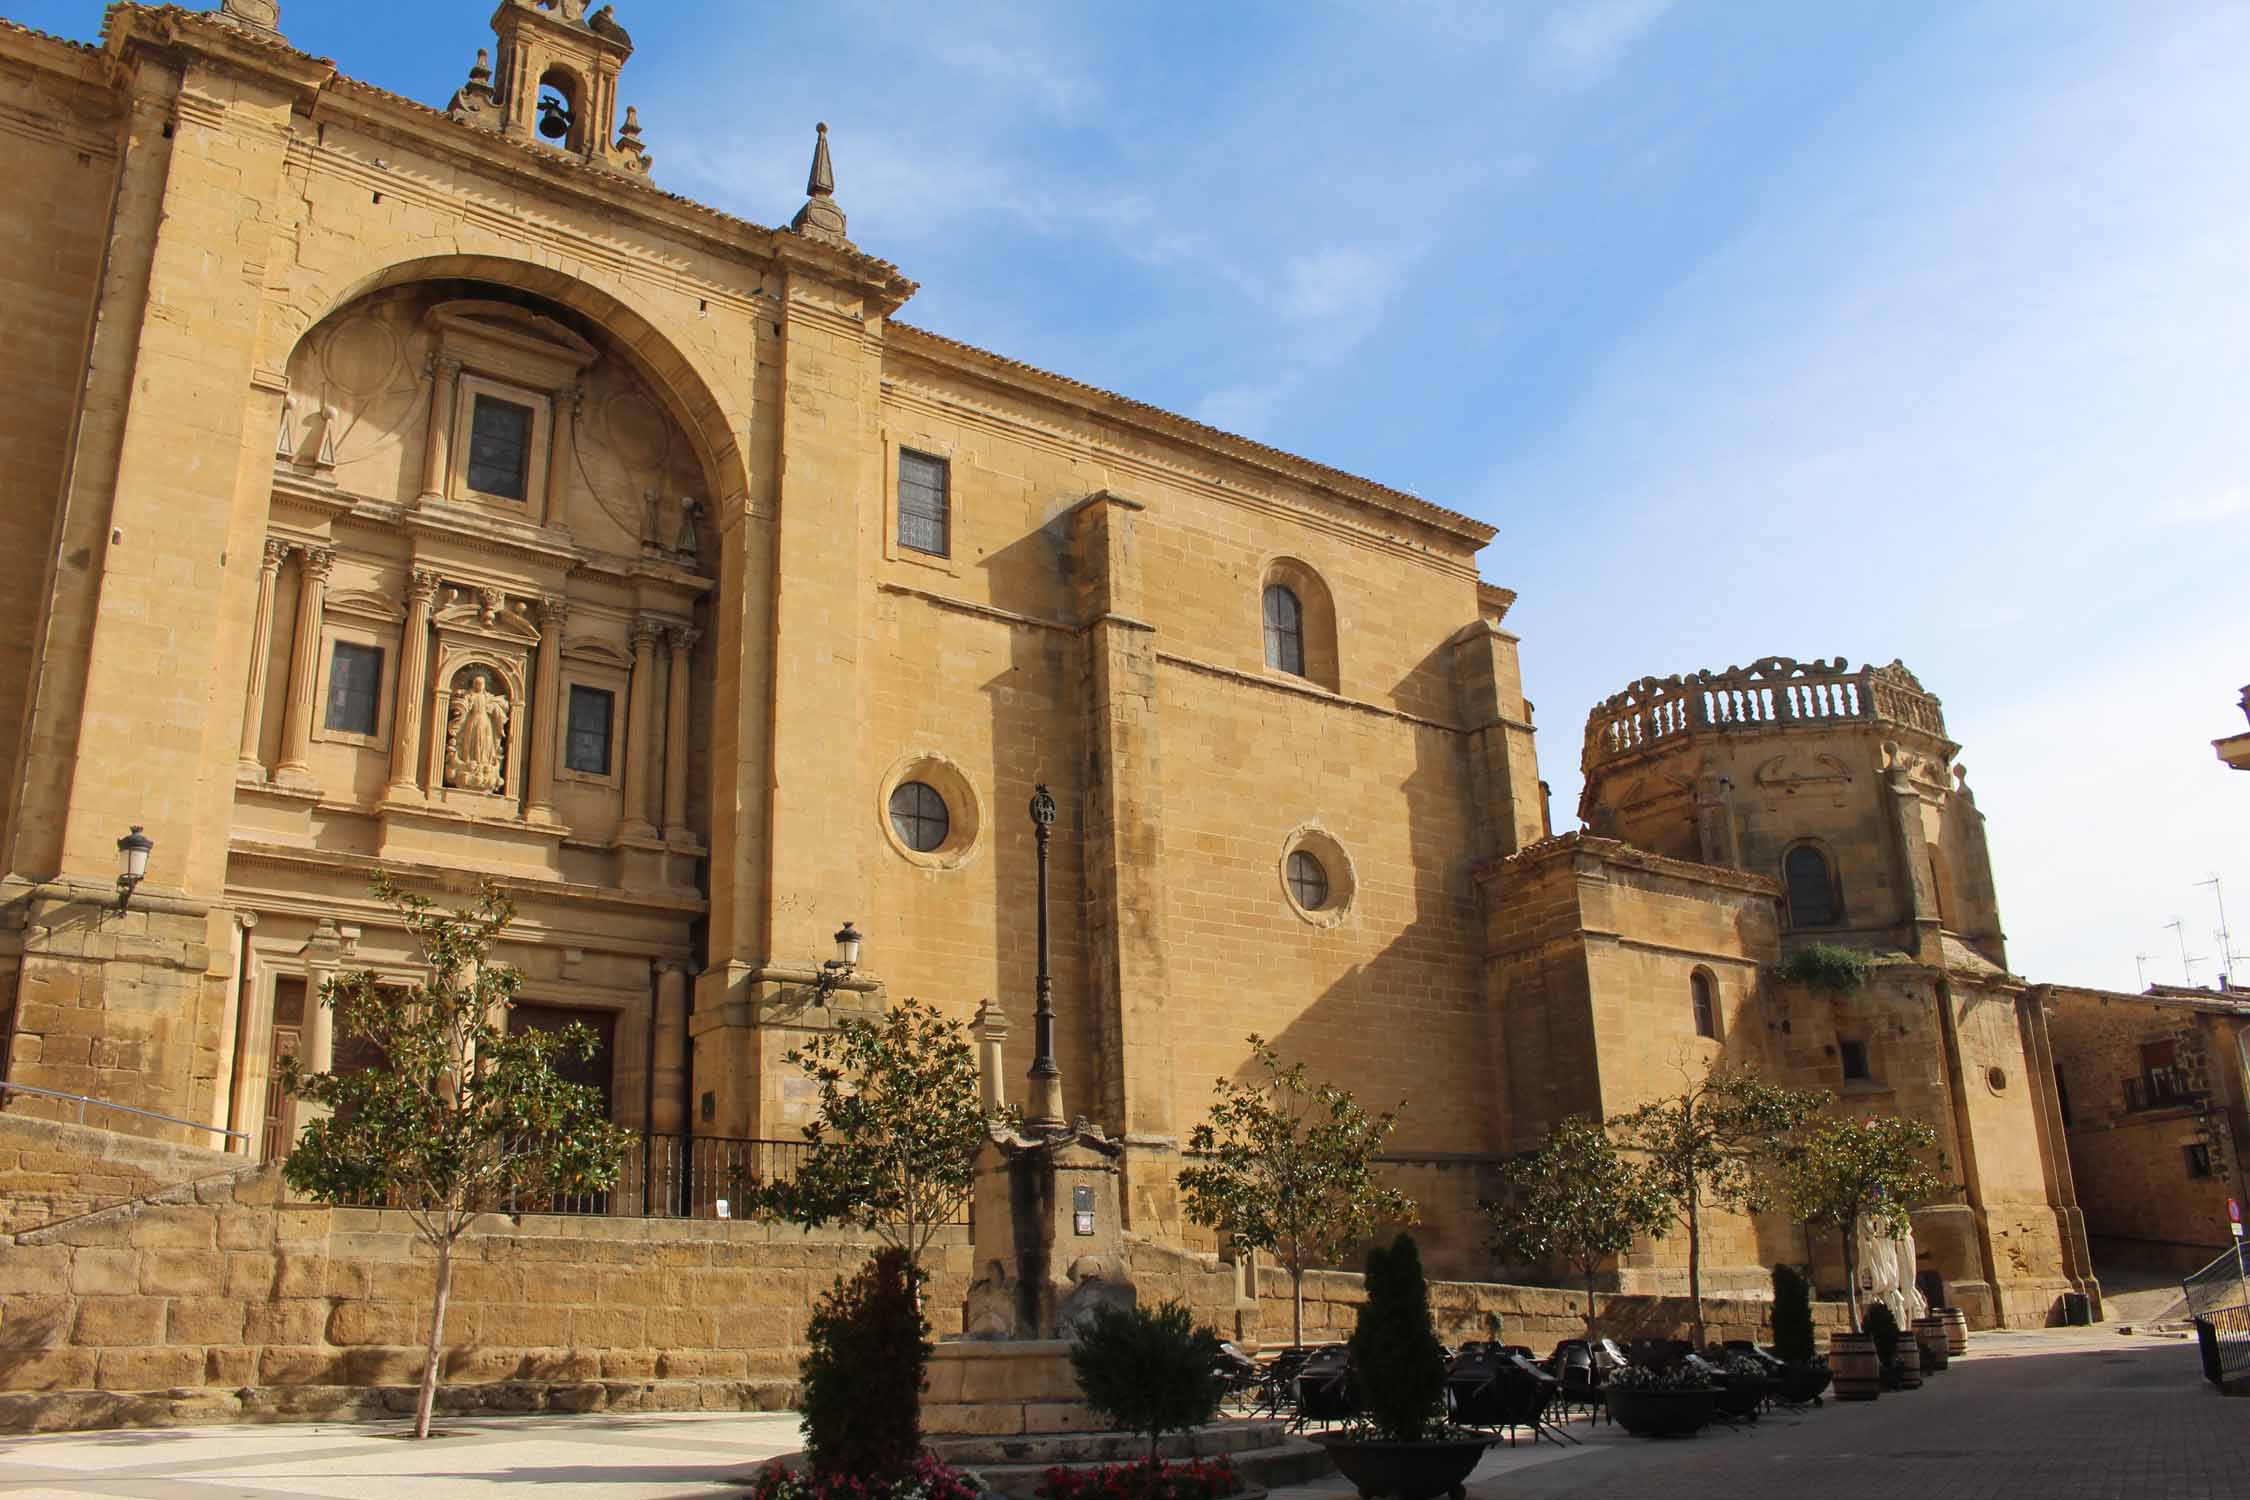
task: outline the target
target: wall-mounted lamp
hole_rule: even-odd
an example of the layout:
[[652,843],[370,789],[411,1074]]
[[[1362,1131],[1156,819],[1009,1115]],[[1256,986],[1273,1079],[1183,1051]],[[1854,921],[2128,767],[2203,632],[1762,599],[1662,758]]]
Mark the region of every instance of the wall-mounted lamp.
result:
[[863,937],[848,920],[834,936],[836,956],[824,962],[815,981],[816,1003],[825,1006],[830,1003],[832,995],[851,975],[859,962]]
[[118,892],[117,911],[122,912],[127,908],[134,891],[145,877],[154,841],[144,835],[141,825],[133,825],[128,834],[117,842],[122,870],[117,881]]

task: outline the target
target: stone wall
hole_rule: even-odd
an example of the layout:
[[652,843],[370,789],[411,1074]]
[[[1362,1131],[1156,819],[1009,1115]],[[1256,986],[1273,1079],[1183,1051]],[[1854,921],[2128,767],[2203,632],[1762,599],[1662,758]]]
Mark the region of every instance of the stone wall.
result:
[[[18,1235],[0,1249],[0,1430],[314,1418],[405,1409],[420,1371],[434,1266],[403,1213],[289,1205],[271,1168],[173,1189],[153,1198]],[[445,1332],[447,1408],[509,1410],[772,1409],[793,1401],[804,1328],[814,1296],[856,1267],[871,1249],[860,1237],[733,1221],[493,1216],[463,1244]],[[940,1334],[956,1329],[969,1263],[966,1231],[951,1231],[939,1246],[930,1315]]]
[[[243,1158],[211,1150],[169,1144],[11,1111],[0,1115],[0,1236],[23,1233],[152,1193],[205,1179],[224,1179],[246,1171]],[[66,1106],[28,1097],[15,1101],[20,1110]]]

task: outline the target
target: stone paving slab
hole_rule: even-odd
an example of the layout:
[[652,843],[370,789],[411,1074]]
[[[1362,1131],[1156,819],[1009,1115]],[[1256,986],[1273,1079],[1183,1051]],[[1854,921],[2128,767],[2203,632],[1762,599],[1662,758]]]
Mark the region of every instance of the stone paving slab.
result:
[[[1767,1417],[1753,1429],[1664,1442],[1632,1439],[1613,1427],[1572,1423],[1577,1447],[1541,1442],[1492,1449],[1468,1484],[1472,1500],[1609,1500],[1654,1494],[1663,1500],[1889,1500],[1931,1495],[1946,1500],[2204,1500],[2250,1496],[2250,1401],[2224,1400],[2201,1381],[2193,1341],[2126,1336],[2099,1328],[1975,1334],[1971,1352],[1920,1392]],[[404,1424],[332,1424],[94,1432],[0,1439],[0,1500],[433,1500],[517,1493],[557,1500],[739,1500],[744,1476],[802,1443],[794,1413],[471,1418],[441,1424],[452,1436],[419,1445],[397,1437]],[[1274,1493],[1274,1500],[1351,1500],[1350,1486],[1338,1478]]]

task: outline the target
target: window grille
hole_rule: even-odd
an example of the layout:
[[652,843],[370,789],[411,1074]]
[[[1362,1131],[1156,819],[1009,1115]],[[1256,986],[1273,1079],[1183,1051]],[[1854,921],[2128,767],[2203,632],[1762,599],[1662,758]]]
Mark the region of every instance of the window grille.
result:
[[340,641],[334,644],[330,673],[325,725],[331,731],[367,736],[378,733],[383,654],[379,647]]
[[527,488],[531,432],[534,415],[529,407],[479,394],[473,401],[467,476],[468,487],[483,494],[511,500],[524,500]]
[[1719,1034],[1715,986],[1710,975],[1699,970],[1691,975],[1691,987],[1693,1014],[1696,1033],[1699,1037],[1716,1039]]
[[1784,872],[1792,928],[1802,928],[1832,925],[1837,919],[1834,879],[1828,862],[1820,851],[1810,846],[1799,846],[1789,852],[1785,861]]
[[900,546],[936,556],[949,556],[949,465],[947,460],[902,449],[899,455],[898,538]]
[[614,695],[608,691],[573,684],[570,690],[565,765],[572,771],[599,776],[609,776],[612,766],[612,729],[614,713]]
[[1285,586],[1273,585],[1265,589],[1263,599],[1266,662],[1270,667],[1299,676],[1305,676],[1303,609],[1298,596]]
[[1330,892],[1328,877],[1324,868],[1313,854],[1300,850],[1289,854],[1286,870],[1287,883],[1294,899],[1307,911],[1321,911],[1327,904]]

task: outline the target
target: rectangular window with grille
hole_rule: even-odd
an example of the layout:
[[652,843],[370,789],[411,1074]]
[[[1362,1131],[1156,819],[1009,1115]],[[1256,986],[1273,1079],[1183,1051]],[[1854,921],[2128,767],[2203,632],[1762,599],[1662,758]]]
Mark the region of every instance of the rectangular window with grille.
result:
[[944,459],[902,449],[899,456],[898,536],[900,546],[936,556],[949,556],[949,463]]
[[511,500],[524,500],[527,491],[533,412],[529,407],[480,394],[474,397],[467,468],[467,485],[483,494]]
[[2187,1174],[2190,1178],[2205,1179],[2213,1176],[2213,1166],[2209,1144],[2204,1143],[2191,1143],[2184,1147]]
[[568,769],[590,775],[607,776],[611,773],[614,695],[608,691],[573,684],[570,690],[565,764]]
[[1848,1081],[1867,1080],[1871,1078],[1867,1049],[1864,1042],[1855,1040],[1839,1040],[1839,1051],[1843,1077]]
[[383,654],[380,648],[357,643],[339,641],[334,644],[329,679],[325,726],[328,730],[371,737],[378,733]]

